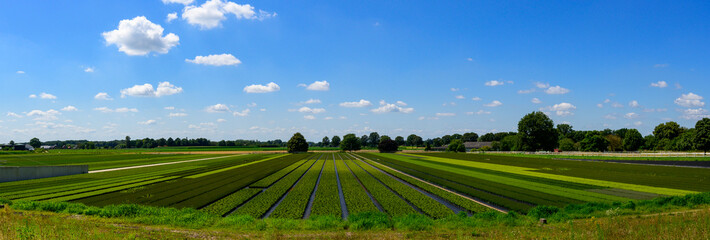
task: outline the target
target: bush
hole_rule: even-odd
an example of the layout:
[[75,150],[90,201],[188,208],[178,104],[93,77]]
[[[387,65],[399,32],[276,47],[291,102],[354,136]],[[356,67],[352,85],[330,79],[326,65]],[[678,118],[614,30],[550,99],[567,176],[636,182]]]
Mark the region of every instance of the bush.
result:
[[4,198],[0,198],[0,205],[3,204],[8,205],[12,205],[12,201],[9,200]]
[[548,206],[540,205],[533,208],[528,211],[528,216],[530,216],[536,218],[547,218],[560,211],[561,210],[557,207],[553,206]]
[[385,138],[383,139],[382,139],[378,145],[378,149],[380,153],[392,153],[397,151],[398,150],[398,146],[396,142],[390,139]]

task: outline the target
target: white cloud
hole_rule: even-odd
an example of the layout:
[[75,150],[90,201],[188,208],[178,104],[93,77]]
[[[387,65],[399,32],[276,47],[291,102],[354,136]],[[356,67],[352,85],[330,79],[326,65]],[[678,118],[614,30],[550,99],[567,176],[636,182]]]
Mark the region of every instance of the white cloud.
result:
[[162,54],[167,53],[171,48],[179,45],[179,37],[172,33],[162,36],[164,29],[159,25],[152,23],[143,16],[139,16],[130,20],[128,19],[121,20],[117,29],[107,32],[102,33],[107,45],[116,45],[120,51],[132,56],[141,55],[146,55],[153,51]]
[[637,108],[641,106],[640,105],[637,100],[632,100],[634,101],[629,102],[629,106],[633,108]]
[[386,113],[393,112],[410,113],[414,111],[414,109],[412,108],[406,108],[399,106],[395,104],[387,103],[383,100],[381,101],[380,102],[381,107],[374,109],[370,110],[374,113]]
[[[315,82],[308,85],[306,87],[307,90],[316,91],[328,91],[330,88],[330,84],[326,81],[315,81]],[[298,86],[305,86],[305,84],[301,85]]]
[[328,116],[330,117],[324,117],[324,120],[331,120],[335,118]]
[[539,99],[537,98],[532,98],[531,102],[535,104],[539,104],[543,102]]
[[56,99],[58,98],[54,95],[42,92],[39,96],[41,99]]
[[553,87],[549,87],[545,92],[548,94],[565,94],[569,92],[570,90],[559,86],[555,86]]
[[185,113],[169,113],[168,117],[184,117],[188,115]]
[[178,16],[176,12],[171,13],[167,14],[165,22],[169,23],[178,18]]
[[124,89],[121,90],[121,98],[125,98],[126,96],[143,97],[158,97],[172,95],[179,93],[183,91],[181,87],[177,87],[173,85],[168,82],[160,82],[158,86],[157,90],[154,90],[153,86],[147,83],[142,85],[134,85],[133,87]]
[[542,110],[554,111],[557,116],[566,116],[573,115],[572,111],[576,109],[576,106],[573,105],[569,103],[564,102],[562,103],[556,104],[552,106],[550,106],[546,108],[540,109]]
[[654,64],[654,68],[664,68],[669,66],[669,64],[665,63],[663,64]]
[[623,108],[623,105],[617,102],[615,102],[611,104],[612,107],[617,108]]
[[450,88],[450,91],[455,92],[461,90],[458,88]]
[[673,84],[675,85],[676,89],[682,89],[682,86],[678,83]]
[[684,119],[691,120],[698,120],[704,118],[710,118],[710,114],[707,110],[700,108],[696,108],[698,109],[688,109],[682,110],[682,114],[680,117]]
[[462,95],[458,95],[454,98],[459,99],[464,99],[466,98]]
[[608,114],[604,116],[604,118],[610,120],[614,120],[618,118],[616,116],[611,114]]
[[473,61],[473,58],[469,58],[471,57],[467,58],[467,61]]
[[535,81],[535,86],[538,88],[549,88],[549,84],[548,83],[536,82]]
[[633,123],[635,126],[641,126],[643,123],[644,122],[638,121],[637,121]]
[[301,103],[304,104],[320,104],[321,102],[321,100],[317,99],[310,99]]
[[135,108],[129,108],[124,107],[120,108],[117,108],[116,107],[115,112],[119,113],[134,112],[134,113],[139,111]]
[[521,94],[527,94],[537,91],[534,88],[533,89],[521,90],[520,90],[516,93]]
[[239,59],[230,54],[216,54],[205,56],[197,56],[193,59],[185,59],[186,62],[197,64],[216,66],[236,66],[242,63]]
[[305,114],[304,119],[310,120],[314,120],[315,118],[315,116],[311,115],[306,115]]
[[153,125],[157,123],[157,121],[155,120],[151,120],[153,119],[142,122],[138,122],[138,124],[145,125]]
[[233,112],[234,117],[235,116],[238,116],[243,117],[248,116],[251,110],[249,109],[245,109],[240,112],[236,112],[238,111]]
[[186,6],[183,11],[182,18],[192,25],[198,25],[202,29],[209,29],[217,27],[221,25],[221,22],[227,18],[225,15],[230,14],[234,15],[238,19],[264,20],[265,19],[277,16],[277,14],[261,10],[255,12],[254,7],[248,4],[241,5],[229,1],[223,2],[220,0],[210,0],[199,6]]
[[598,108],[603,108],[603,104],[600,103],[596,105]]
[[610,99],[606,99],[605,98],[604,103],[608,103],[612,101]]
[[271,82],[266,85],[259,85],[255,84],[247,86],[243,89],[244,92],[249,93],[266,93],[278,91],[280,90],[280,86],[273,82]]
[[68,106],[67,106],[61,109],[63,111],[77,111],[79,110],[75,107],[70,105]]
[[211,113],[227,112],[231,111],[230,110],[228,106],[223,104],[214,104],[216,105],[209,106],[204,110]]
[[218,119],[215,121],[222,123],[220,122],[225,122],[228,120],[224,119],[220,119],[222,118]]
[[495,80],[490,80],[492,81],[488,81],[483,85],[488,86],[498,86],[506,84],[504,83],[506,82]]
[[396,105],[401,106],[407,106],[408,104],[402,101],[396,101]]
[[37,110],[33,110],[26,114],[26,116],[31,117],[35,117],[34,120],[41,121],[48,121],[57,120],[57,115],[61,115],[62,114],[58,111],[51,109],[46,111]]
[[668,86],[667,82],[663,81],[659,81],[655,83],[651,83],[652,88],[653,87],[664,88]]
[[489,111],[480,110],[474,113],[477,115],[488,115],[492,113]]
[[479,97],[473,97],[472,100],[474,101],[478,101],[483,100]]
[[436,116],[439,117],[447,117],[456,116],[456,114],[454,113],[436,113]]
[[176,3],[186,5],[188,5],[195,1],[193,0],[163,0],[161,1],[165,4]]
[[18,74],[25,74],[25,72],[23,71],[19,70],[15,72]]
[[326,111],[324,108],[317,108],[301,107],[302,108],[298,109],[298,112],[305,113],[310,113],[315,114],[322,113]]
[[112,100],[114,99],[110,97],[107,93],[104,92],[100,92],[94,96],[94,99],[99,100]]
[[484,104],[484,106],[489,107],[497,107],[503,105],[503,103],[497,100],[495,100],[490,103],[486,104]]
[[347,107],[351,108],[358,107],[367,107],[372,106],[372,103],[369,101],[362,99],[360,101],[354,102],[345,102],[338,104],[342,107]]
[[32,98],[37,98],[37,95],[35,94],[31,94],[27,97]]
[[691,107],[700,107],[704,106],[705,103],[701,101],[703,97],[698,95],[691,92],[691,93],[686,94],[682,94],[682,96],[678,98],[674,101],[677,105],[690,108]]
[[22,116],[13,112],[9,112],[5,115],[9,117],[22,118]]
[[259,111],[263,112],[267,111],[266,108],[263,108],[259,109]]
[[629,119],[634,119],[639,117],[639,114],[632,112],[630,112],[626,114],[625,113],[624,118]]
[[176,108],[173,106],[168,106],[163,108],[166,110],[173,110]]
[[91,73],[92,73],[96,70],[95,69],[94,67],[86,67],[84,70],[84,72]]

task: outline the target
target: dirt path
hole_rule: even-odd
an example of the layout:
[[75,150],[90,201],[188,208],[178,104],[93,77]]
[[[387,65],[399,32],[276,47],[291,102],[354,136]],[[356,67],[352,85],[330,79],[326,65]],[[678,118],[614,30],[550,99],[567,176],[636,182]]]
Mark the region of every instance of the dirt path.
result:
[[109,172],[114,171],[132,169],[149,167],[158,166],[176,164],[183,163],[199,161],[210,160],[222,158],[231,157],[235,155],[227,155],[229,156],[225,156],[206,158],[189,160],[173,162],[161,163],[144,165],[125,167],[109,169],[95,170],[87,172],[90,174],[93,173]]

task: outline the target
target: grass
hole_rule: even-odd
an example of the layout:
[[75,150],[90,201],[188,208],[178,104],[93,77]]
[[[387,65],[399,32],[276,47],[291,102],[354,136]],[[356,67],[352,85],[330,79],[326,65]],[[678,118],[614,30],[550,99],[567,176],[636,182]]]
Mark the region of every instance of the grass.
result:
[[607,155],[609,156],[602,155],[596,156],[568,154],[532,154],[514,153],[492,152],[486,152],[486,154],[491,155],[511,156],[516,157],[538,158],[557,159],[577,159],[600,160],[628,160],[651,161],[710,161],[710,157],[704,156],[697,157],[679,156],[665,156],[661,153],[659,153],[659,156],[633,156],[634,153],[628,153],[627,156],[615,155]]

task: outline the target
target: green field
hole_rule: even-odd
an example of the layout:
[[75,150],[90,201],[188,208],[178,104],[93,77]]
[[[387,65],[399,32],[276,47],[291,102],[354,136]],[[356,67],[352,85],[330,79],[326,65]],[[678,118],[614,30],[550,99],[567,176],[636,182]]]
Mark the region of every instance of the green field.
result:
[[0,197],[14,201],[73,202],[97,207],[124,204],[191,209],[224,217],[235,216],[247,216],[258,218],[294,219],[326,217],[341,219],[354,215],[381,212],[391,217],[403,217],[416,214],[434,219],[441,219],[457,214],[473,215],[490,211],[527,213],[539,205],[564,207],[570,204],[597,203],[619,203],[665,196],[676,196],[710,191],[710,173],[706,169],[574,161],[482,154],[426,153],[343,153],[196,155],[119,153],[102,154],[75,153],[28,154],[16,157],[12,155],[1,156],[10,164],[25,166],[87,164],[93,169],[98,169],[199,159],[204,160],[105,172],[4,183],[0,183]]

